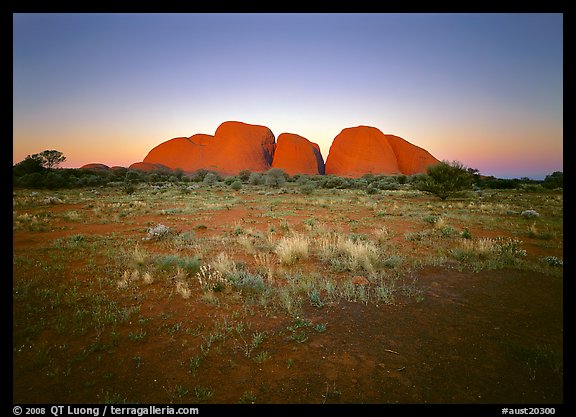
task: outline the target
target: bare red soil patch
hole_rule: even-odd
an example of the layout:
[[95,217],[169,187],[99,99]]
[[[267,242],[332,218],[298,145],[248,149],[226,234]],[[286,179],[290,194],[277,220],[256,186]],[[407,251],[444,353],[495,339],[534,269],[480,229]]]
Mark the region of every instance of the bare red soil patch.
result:
[[[318,309],[307,307],[305,318],[313,324],[326,323],[326,331],[320,333],[309,327],[303,327],[307,341],[290,340],[292,322],[282,317],[256,317],[253,326],[269,333],[262,347],[271,357],[260,364],[238,352],[230,341],[222,345],[219,352],[206,356],[196,376],[188,372],[188,359],[198,354],[194,346],[197,339],[192,335],[165,336],[161,326],[170,327],[170,320],[159,324],[158,334],[147,335],[153,342],[116,348],[113,353],[102,352],[92,367],[72,368],[66,376],[49,377],[17,361],[14,370],[14,401],[22,403],[35,402],[101,402],[104,392],[122,392],[126,398],[145,403],[165,403],[175,401],[169,390],[176,386],[188,387],[199,386],[212,387],[214,394],[207,402],[235,403],[250,391],[258,403],[562,403],[563,397],[561,361],[563,340],[562,283],[560,279],[543,277],[538,274],[508,270],[471,273],[431,267],[417,273],[424,292],[424,301],[388,306],[343,302]],[[185,317],[192,328],[218,315],[214,309],[201,304],[193,307],[168,303],[163,312],[167,317]],[[60,346],[67,337],[48,330],[39,337],[47,346]],[[105,387],[86,385],[90,379],[106,381],[111,380]],[[195,403],[193,394],[185,394],[180,401]],[[144,365],[141,369],[134,365],[134,357],[139,357]],[[148,311],[145,303],[142,311],[154,316],[154,310]]]

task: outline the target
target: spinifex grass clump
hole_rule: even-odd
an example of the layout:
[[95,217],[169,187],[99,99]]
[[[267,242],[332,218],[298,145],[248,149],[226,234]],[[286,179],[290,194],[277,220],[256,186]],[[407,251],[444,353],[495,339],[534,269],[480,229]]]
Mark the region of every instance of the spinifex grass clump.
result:
[[374,271],[379,262],[378,249],[372,242],[359,240],[355,241],[337,234],[331,234],[317,240],[318,250],[319,256],[321,260],[340,270],[346,270],[350,271],[363,270],[369,272]]
[[164,255],[158,255],[155,259],[155,264],[163,271],[167,271],[173,269],[174,267],[178,267],[184,270],[188,273],[197,273],[200,269],[200,262],[197,256],[193,257],[182,256],[170,254]]
[[282,238],[279,242],[276,248],[276,253],[278,256],[280,263],[284,265],[291,265],[295,263],[299,260],[303,260],[308,259],[309,251],[308,253],[309,244],[307,238],[299,235],[294,235],[294,236]]
[[201,287],[205,291],[212,291],[216,292],[224,290],[228,282],[227,281],[219,270],[213,268],[208,264],[200,267],[200,271],[196,275]]
[[459,248],[455,248],[450,251],[453,257],[464,264],[471,266],[474,270],[478,271],[485,268],[493,269],[508,266],[519,266],[522,259],[526,257],[527,251],[521,248],[522,241],[512,238],[496,237],[498,238],[463,239]]

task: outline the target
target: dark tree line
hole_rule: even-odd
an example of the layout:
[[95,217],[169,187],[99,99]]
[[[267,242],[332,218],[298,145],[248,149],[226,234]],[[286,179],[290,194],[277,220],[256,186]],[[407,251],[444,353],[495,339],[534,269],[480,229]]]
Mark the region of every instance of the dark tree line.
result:
[[555,172],[549,175],[542,181],[531,180],[527,178],[515,179],[503,179],[481,176],[476,169],[466,167],[457,161],[449,162],[445,161],[429,167],[425,173],[408,176],[404,175],[391,176],[387,175],[367,174],[359,178],[346,178],[333,175],[304,175],[298,174],[290,176],[280,169],[274,168],[262,173],[243,170],[237,176],[223,177],[216,172],[202,169],[186,174],[180,169],[172,171],[159,170],[148,172],[119,168],[105,170],[64,168],[57,168],[67,159],[61,152],[54,150],[47,150],[40,153],[27,156],[24,160],[13,166],[13,187],[48,189],[103,186],[113,182],[123,184],[128,193],[134,192],[138,183],[187,182],[201,182],[206,185],[224,184],[234,190],[239,190],[243,184],[268,186],[274,188],[282,187],[288,182],[295,182],[306,195],[319,188],[330,189],[363,189],[369,194],[374,194],[382,190],[394,190],[402,188],[411,188],[431,193],[443,200],[476,189],[510,189],[521,188],[528,191],[563,188],[563,172]]

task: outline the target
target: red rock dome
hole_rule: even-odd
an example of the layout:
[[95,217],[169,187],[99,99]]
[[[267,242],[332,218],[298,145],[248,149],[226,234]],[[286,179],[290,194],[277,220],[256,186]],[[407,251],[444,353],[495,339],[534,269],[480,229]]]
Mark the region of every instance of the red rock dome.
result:
[[411,175],[419,173],[425,173],[429,166],[441,162],[424,149],[412,144],[404,139],[393,135],[385,135],[389,143],[392,147],[397,158],[398,166],[401,172],[406,175]]
[[141,162],[137,162],[132,164],[131,164],[128,169],[132,170],[136,170],[144,172],[162,171],[167,172],[171,172],[170,168],[164,165],[157,163]]
[[224,175],[237,175],[241,171],[264,172],[273,167],[282,169],[290,175],[301,174],[331,174],[349,177],[360,177],[366,173],[393,175],[403,174],[408,175],[424,172],[428,166],[440,162],[424,149],[418,147],[399,137],[382,133],[379,129],[368,126],[345,128],[335,137],[325,164],[318,145],[299,135],[288,133],[280,134],[276,144],[274,135],[268,127],[235,121],[227,121],[220,125],[213,136],[205,134],[196,134],[190,137],[177,137],[161,143],[148,152],[143,161],[133,164],[128,168],[144,171],[180,169],[187,173],[202,169],[212,170]]
[[161,164],[173,170],[179,168],[186,172],[192,172],[205,167],[206,162],[208,155],[207,149],[214,139],[211,135],[197,134],[189,138],[181,137],[176,138],[163,142],[152,149],[143,160],[144,163]]
[[315,175],[324,174],[324,162],[318,145],[299,135],[288,133],[283,133],[278,136],[272,164],[272,168],[278,168],[283,169],[288,175],[303,174]]
[[194,135],[189,138],[181,137],[168,140],[153,148],[144,159],[143,163],[161,164],[173,169],[179,168],[186,172],[192,172],[202,168],[216,171],[225,175],[236,175],[241,171],[247,169],[254,172],[262,172],[270,169],[275,147],[275,138],[270,129],[264,126],[252,125],[240,122],[229,121],[221,124],[217,129],[214,136],[199,134]]
[[393,175],[400,174],[400,169],[393,149],[386,139],[384,134],[377,128],[366,126],[360,126],[356,127],[343,129],[335,138],[330,148],[326,163],[326,174],[332,174],[340,176],[353,177],[360,177],[367,173],[379,174],[384,173]]
[[107,165],[100,163],[88,163],[90,164],[86,164],[80,167],[80,169],[99,170],[107,170],[111,168]]
[[425,172],[428,166],[440,162],[425,150],[416,146],[401,138],[393,135],[385,135],[377,128],[366,126],[355,127],[343,129],[341,133],[336,136],[331,146],[326,162],[326,168],[325,173],[348,177],[359,177],[368,173],[376,174],[395,175],[401,174],[410,175],[417,173]]
[[229,121],[221,124],[216,130],[213,142],[210,146],[207,156],[205,168],[227,175],[236,175],[243,170],[249,170],[253,172],[264,172],[271,168],[275,147],[275,136],[268,127],[233,121]]

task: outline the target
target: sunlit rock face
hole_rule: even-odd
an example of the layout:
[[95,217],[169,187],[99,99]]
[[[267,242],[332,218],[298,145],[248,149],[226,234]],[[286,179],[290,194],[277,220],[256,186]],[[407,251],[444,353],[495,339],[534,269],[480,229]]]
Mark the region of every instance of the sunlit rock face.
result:
[[367,125],[343,129],[335,138],[330,148],[325,167],[325,173],[347,177],[360,177],[368,173],[374,174],[397,175],[401,174],[410,175],[426,171],[427,166],[440,162],[426,151],[394,135],[386,135],[376,128]]
[[160,164],[174,170],[179,168],[186,172],[192,172],[204,167],[207,159],[208,153],[207,149],[214,139],[213,135],[197,134],[189,138],[183,137],[173,138],[158,145],[151,150],[144,159],[142,163],[153,164]]
[[236,175],[241,171],[246,169],[255,172],[262,172],[270,169],[272,162],[275,146],[275,138],[270,129],[264,126],[252,125],[240,122],[230,121],[221,124],[217,129],[214,136],[203,134],[197,134],[188,138],[180,137],[168,140],[153,148],[144,159],[143,163],[161,164],[174,170],[178,168],[186,172],[191,172],[201,169],[213,170],[225,175]]
[[283,133],[278,136],[272,166],[274,168],[280,168],[290,175],[301,174],[318,175],[324,174],[324,161],[318,145],[299,135],[288,133]]
[[398,136],[385,134],[385,136],[394,151],[397,158],[398,166],[401,172],[406,175],[411,175],[421,173],[425,173],[428,167],[436,164],[440,162],[438,159],[431,155],[428,151],[413,144]]
[[243,170],[249,170],[253,172],[263,172],[271,168],[275,147],[275,136],[268,127],[233,121],[229,121],[221,124],[216,130],[213,142],[207,156],[206,168],[228,175],[236,175]]
[[315,175],[330,174],[348,177],[360,177],[368,173],[376,174],[395,175],[403,174],[408,175],[425,172],[427,167],[440,161],[425,150],[399,137],[382,133],[379,129],[368,126],[345,128],[334,138],[325,164],[318,145],[299,135],[290,133],[282,133],[276,141],[273,133],[268,127],[235,121],[227,121],[220,125],[213,136],[199,133],[189,137],[177,137],[161,143],[148,152],[143,161],[132,164],[129,168],[147,172],[156,170],[173,171],[178,169],[188,174],[201,169],[213,170],[223,175],[237,175],[243,170],[254,172],[264,172],[273,167],[282,169],[290,175],[303,174]]

